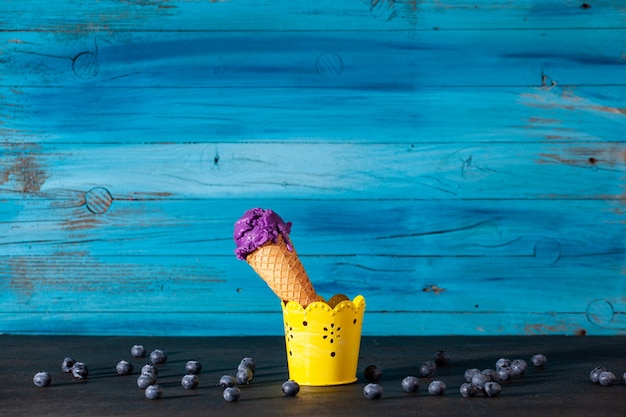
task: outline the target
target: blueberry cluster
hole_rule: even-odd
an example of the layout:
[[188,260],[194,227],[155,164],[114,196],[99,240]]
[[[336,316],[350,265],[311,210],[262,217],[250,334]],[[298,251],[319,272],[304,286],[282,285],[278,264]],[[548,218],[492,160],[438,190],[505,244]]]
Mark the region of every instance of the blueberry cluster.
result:
[[[148,358],[149,362],[142,366],[136,380],[137,387],[143,391],[146,398],[152,400],[162,398],[164,390],[158,383],[159,375],[159,366],[165,364],[168,358],[167,353],[161,349],[154,349],[149,354],[143,345],[135,344],[130,349],[131,360],[122,359],[115,366],[116,375],[125,376],[132,375],[134,370],[132,359]],[[256,361],[251,357],[244,357],[240,362],[233,375],[224,375],[219,379],[219,384],[223,389],[223,398],[227,401],[236,401],[240,398],[241,392],[239,386],[252,384],[256,370]],[[186,390],[192,390],[198,388],[200,381],[199,375],[202,370],[202,364],[196,360],[188,360],[185,365],[185,372],[180,381],[182,388]],[[86,379],[90,373],[86,364],[69,356],[64,358],[61,364],[61,368],[64,373],[71,373],[76,379]],[[33,383],[39,387],[48,387],[52,382],[52,377],[49,372],[42,370],[35,373]],[[289,379],[282,384],[281,388],[284,395],[290,397],[296,396],[300,390],[300,386],[296,381]]]
[[[481,393],[488,397],[497,397],[502,392],[502,383],[523,375],[528,371],[528,362],[523,359],[511,359],[503,357],[497,360],[495,364],[495,369],[486,369],[482,370],[475,368],[467,369],[464,374],[466,382],[461,385],[459,390],[462,397],[469,398]],[[530,362],[535,368],[544,367],[547,362],[546,356],[542,354],[536,354],[531,357]]]
[[[471,368],[466,370],[464,374],[465,382],[460,386],[459,391],[462,397],[469,398],[482,394],[487,397],[497,397],[502,393],[502,383],[521,376],[527,372],[530,363],[523,359],[509,359],[504,357],[497,360],[494,369],[485,369]],[[444,351],[438,351],[433,355],[432,359],[421,362],[417,367],[417,376],[410,375],[405,377],[401,382],[402,391],[409,393],[415,393],[419,391],[420,385],[420,378],[428,378],[429,382],[427,388],[429,394],[435,396],[443,396],[447,389],[446,383],[435,376],[438,368],[448,365],[450,361],[450,355]],[[376,364],[366,367],[363,374],[367,383],[363,390],[364,396],[369,399],[377,399],[382,397],[383,389],[379,382],[383,372]],[[546,356],[542,354],[535,354],[529,359],[532,366],[537,368],[546,366],[547,362]],[[605,383],[615,379],[605,373],[601,379],[598,372],[596,378],[598,383]],[[626,373],[624,377],[626,382]]]
[[218,382],[223,389],[223,399],[230,402],[234,402],[239,400],[241,392],[237,385],[248,385],[254,380],[254,373],[256,370],[256,361],[250,357],[245,357],[240,362],[237,368],[235,376],[229,375],[223,375]]
[[383,391],[382,386],[378,383],[382,377],[382,369],[375,365],[369,365],[364,369],[363,373],[365,378],[368,383],[364,388],[363,391],[364,396],[369,399],[378,399],[382,397]]
[[[510,359],[503,357],[496,361],[494,369],[469,368],[464,373],[465,382],[460,386],[459,391],[462,397],[469,398],[482,394],[487,397],[496,397],[500,395],[504,382],[523,375],[528,371],[529,363],[523,359]],[[420,378],[429,378],[427,390],[430,395],[443,396],[447,388],[445,382],[434,377],[438,368],[448,365],[451,357],[444,351],[437,351],[431,359],[421,362],[417,367],[417,376],[408,375],[401,382],[401,389],[407,393],[418,393],[420,386]],[[250,357],[245,357],[240,362],[233,375],[223,375],[218,382],[223,390],[223,399],[230,402],[238,401],[241,395],[240,386],[250,385],[254,379],[256,368],[256,361]],[[167,362],[167,354],[162,349],[154,349],[149,356],[150,362],[143,366],[137,379],[137,386],[144,391],[146,399],[160,399],[163,394],[163,389],[157,382],[159,370],[157,366]],[[376,365],[368,365],[362,374],[367,382],[363,389],[364,396],[368,399],[380,399],[383,395],[383,388],[380,382],[384,371]],[[188,390],[196,389],[199,385],[202,366],[197,360],[188,360],[185,365],[185,373],[180,382],[183,389]],[[69,356],[62,359],[61,368],[64,373],[71,373],[75,379],[86,379],[89,374],[87,365]],[[617,380],[616,374],[599,365],[589,373],[592,382],[604,386],[614,385]],[[48,387],[52,382],[52,377],[49,372],[41,370],[34,375],[33,382],[37,387]],[[285,396],[292,397],[299,393],[300,387],[296,381],[289,379],[280,386]],[[127,360],[120,360],[115,367],[117,375],[131,375],[133,371],[133,364]],[[542,354],[535,354],[530,359],[530,364],[536,368],[545,367],[548,359]],[[143,345],[134,345],[131,349],[131,357],[136,358],[144,358],[149,355]],[[626,385],[626,371],[622,376]]]
[[240,362],[238,366],[235,378],[238,384],[243,385],[247,385],[251,383],[254,378],[254,374],[256,370],[256,363],[254,359],[249,357],[244,357]]
[[202,367],[201,363],[196,360],[188,360],[185,365],[185,374],[181,380],[181,386],[186,390],[191,390],[195,389],[199,386],[200,380],[198,375],[201,373]]
[[[402,391],[409,393],[413,393],[418,392],[420,385],[419,377],[423,378],[431,378],[434,376],[438,366],[445,366],[449,364],[450,360],[450,356],[447,352],[440,350],[433,355],[432,359],[421,362],[418,366],[418,377],[411,375],[406,376],[401,382]],[[364,396],[369,399],[380,399],[384,393],[380,381],[384,372],[376,365],[369,365],[364,370],[363,375],[367,383],[363,390]],[[443,395],[447,388],[445,382],[435,379],[428,384],[428,391],[430,395]]]
[[[150,354],[150,363],[145,364],[141,369],[140,374],[136,380],[138,388],[143,389],[146,398],[151,400],[160,399],[163,394],[163,389],[157,382],[159,370],[155,365],[165,363],[167,360],[167,355],[162,349],[155,349]],[[141,358],[145,357],[147,352],[142,345],[134,345],[131,349],[131,355],[136,358]],[[129,375],[133,372],[131,367],[130,372],[124,373],[120,373],[118,369],[118,374],[123,375]],[[122,361],[117,365],[123,368],[126,361]]]
[[[256,370],[256,361],[250,357],[244,357],[240,362],[237,367],[235,375],[224,375],[220,378],[219,383],[223,390],[223,397],[226,401],[233,402],[238,401],[241,395],[241,389],[237,386],[241,385],[246,386],[252,384]],[[282,384],[281,388],[285,396],[291,397],[297,395],[300,390],[300,386],[296,381],[289,379]]]
[[86,379],[89,373],[88,368],[84,362],[77,361],[71,357],[65,357],[62,362],[61,368],[64,373],[71,373],[75,378],[80,379]]
[[[68,356],[64,358],[61,364],[61,370],[65,373],[70,373],[77,379],[86,379],[89,374],[88,366],[83,362],[76,361],[74,358]],[[48,387],[52,382],[51,374],[47,371],[37,371],[33,378],[33,383],[39,387]]]
[[156,382],[158,373],[158,369],[152,364],[145,364],[141,369],[139,377],[137,379],[137,384],[140,388],[144,389],[148,386]]
[[[603,386],[610,386],[616,383],[617,379],[616,375],[602,366],[595,367],[590,373],[590,380],[594,383],[599,384]],[[624,383],[626,383],[626,372],[624,372],[623,377]]]
[[250,357],[244,357],[240,362],[236,370],[235,376],[229,375],[223,375],[218,382],[223,389],[223,397],[226,401],[233,402],[238,401],[242,392],[238,387],[238,385],[249,385],[253,381],[256,368],[256,361]]
[[[150,363],[145,364],[142,368],[140,374],[137,379],[137,385],[140,389],[144,389],[146,398],[151,399],[158,399],[162,397],[163,393],[163,389],[157,382],[159,371],[157,365],[164,364],[167,360],[167,353],[161,349],[155,349],[149,354]],[[196,360],[188,360],[185,365],[185,373],[180,382],[183,389],[188,390],[196,389],[200,383],[199,375],[202,369],[202,364]],[[145,357],[147,352],[142,345],[134,345],[131,349],[131,355],[137,358],[141,358]]]
[[[137,386],[145,391],[145,396],[150,399],[157,399],[161,397],[163,392],[162,388],[156,384],[158,371],[155,365],[167,362],[167,355],[162,349],[154,349],[150,355],[150,362],[142,367],[140,374],[137,379]],[[89,368],[84,362],[78,361],[70,356],[66,356],[61,363],[61,368],[62,372],[71,374],[74,378],[82,380],[87,379],[89,375]],[[45,371],[39,371],[34,375],[33,382],[36,386],[43,387],[50,385],[52,380],[50,373]],[[115,365],[115,370],[118,375],[132,375],[134,368],[133,364],[127,360],[121,360]],[[146,356],[146,349],[141,345],[134,345],[130,351],[132,358],[142,358]],[[198,372],[201,367],[196,363],[190,363],[189,366],[191,370]]]
[[[142,367],[139,375],[136,381],[138,387],[144,390],[146,398],[151,399],[158,399],[162,397],[163,393],[162,387],[157,383],[159,370],[157,366],[166,363],[168,358],[167,353],[162,349],[153,349],[148,356],[147,351],[143,345],[137,344],[131,347],[130,351],[132,358],[142,358],[149,357],[149,362]],[[196,360],[188,360],[185,365],[185,373],[180,382],[183,389],[188,390],[196,389],[200,383],[199,375],[202,369],[202,364]],[[129,361],[123,360],[116,365],[116,370],[119,375],[128,375],[132,374],[133,366]]]

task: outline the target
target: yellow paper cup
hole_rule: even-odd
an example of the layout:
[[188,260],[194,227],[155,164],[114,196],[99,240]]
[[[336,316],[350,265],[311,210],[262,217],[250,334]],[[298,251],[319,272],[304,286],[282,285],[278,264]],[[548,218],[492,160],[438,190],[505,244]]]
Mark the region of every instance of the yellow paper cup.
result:
[[295,302],[282,303],[289,374],[289,378],[295,380],[298,384],[308,386],[323,386],[353,383],[357,380],[357,369],[364,313],[366,304],[363,296],[359,295],[351,301],[345,297],[335,305],[333,300],[337,300],[338,295],[330,299],[328,303],[321,301],[313,302],[305,308]]

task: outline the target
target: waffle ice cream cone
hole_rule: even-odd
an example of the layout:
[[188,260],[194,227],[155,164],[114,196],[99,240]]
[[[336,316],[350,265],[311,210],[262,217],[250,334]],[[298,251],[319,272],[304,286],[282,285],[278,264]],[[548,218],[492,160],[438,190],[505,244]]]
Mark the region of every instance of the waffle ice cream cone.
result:
[[257,249],[246,257],[246,261],[255,271],[283,301],[294,301],[305,307],[312,302],[317,301],[317,295],[301,262],[300,261],[294,248],[289,249],[281,236],[279,235],[276,243],[270,241]]
[[237,258],[245,260],[281,299],[286,302],[293,301],[304,307],[319,299],[297,255],[289,237],[291,222],[285,222],[274,211],[255,208],[246,212],[235,224],[234,237],[237,247],[235,251]]

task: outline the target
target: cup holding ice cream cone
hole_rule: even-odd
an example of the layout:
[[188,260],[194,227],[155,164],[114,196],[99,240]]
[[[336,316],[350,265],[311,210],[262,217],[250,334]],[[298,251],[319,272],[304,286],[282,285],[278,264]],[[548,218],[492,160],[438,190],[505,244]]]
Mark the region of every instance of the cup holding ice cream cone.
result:
[[246,261],[282,301],[287,356],[290,378],[302,385],[320,386],[345,384],[355,382],[365,305],[365,299],[360,295],[351,300],[345,295],[337,294],[325,302],[316,293],[297,255],[289,237],[291,223],[286,223],[273,211],[256,208],[247,211],[235,224],[234,239],[237,244],[236,254],[238,258]]
[[357,369],[363,320],[365,308],[365,299],[360,295],[351,300],[345,300],[338,303],[334,308],[322,301],[316,301],[303,308],[300,304],[293,302],[282,303],[289,377],[302,385],[315,386],[326,386],[352,383],[356,381]]

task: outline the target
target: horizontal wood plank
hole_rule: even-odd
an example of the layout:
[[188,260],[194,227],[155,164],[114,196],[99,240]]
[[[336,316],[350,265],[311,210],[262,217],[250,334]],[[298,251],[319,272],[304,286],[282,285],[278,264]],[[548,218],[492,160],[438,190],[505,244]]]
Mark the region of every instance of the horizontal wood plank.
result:
[[[93,313],[86,312],[58,313],[23,313],[17,316],[13,313],[0,313],[0,321],[3,325],[3,332],[9,334],[73,334],[106,336],[110,335],[143,336],[239,336],[280,336],[284,329],[280,308],[276,312],[251,314],[197,313],[148,314],[135,312]],[[543,336],[547,335],[588,336],[611,336],[623,334],[624,327],[599,327],[589,323],[586,314],[561,314],[557,313],[543,314],[492,312],[486,314],[435,312],[368,312],[365,317],[363,331],[364,336],[395,335],[401,336],[432,335],[492,335]],[[624,321],[624,312],[619,318]]]
[[[416,145],[435,143],[472,144],[494,143],[529,143],[543,142],[559,144],[565,142],[624,142],[623,134],[626,124],[626,108],[623,103],[626,87],[511,87],[433,88],[393,91],[375,90],[359,91],[327,89],[268,89],[222,88],[215,89],[175,88],[121,89],[90,86],[57,89],[20,87],[1,89],[0,138],[9,143],[143,144],[150,143],[218,143],[272,141],[323,143],[382,143]],[[211,161],[219,150],[215,144],[207,156]]]
[[147,87],[218,87],[349,88],[363,90],[410,90],[426,86],[506,86],[577,85],[626,85],[626,29],[590,29],[527,30],[522,32],[473,30],[459,32],[431,31],[414,35],[401,32],[360,32],[356,31],[315,33],[307,32],[234,33],[139,32],[130,34],[110,32],[80,33],[73,39],[44,32],[0,32],[2,85],[13,87],[33,86],[60,87],[97,85],[128,89]]
[[[270,8],[264,0],[224,1],[178,0],[134,1],[99,1],[96,8],[79,0],[49,3],[36,0],[6,1],[0,7],[0,25],[9,30],[35,30],[72,33],[78,31],[186,30],[191,31],[300,31],[357,30],[368,31],[452,29],[502,29],[554,28],[625,27],[626,12],[620,3],[609,0],[598,0],[586,3],[571,1],[548,0],[540,2],[499,0],[479,2],[461,0],[438,2],[407,0],[353,0],[337,2],[330,0],[302,3],[284,0],[273,1]],[[11,18],[20,15],[20,19]]]
[[[300,257],[317,291],[326,299],[339,292],[353,297],[360,293],[366,297],[369,311],[375,312],[479,314],[539,314],[586,313],[590,306],[597,310],[595,324],[607,327],[620,327],[626,301],[621,295],[626,279],[620,263],[624,252],[582,256],[553,253],[544,241],[535,254],[528,256],[391,256],[377,255],[313,256],[300,253]],[[278,299],[246,263],[231,256],[170,255],[150,256],[100,256],[84,253],[60,253],[50,257],[36,256],[3,256],[0,271],[2,286],[2,313],[48,313],[69,314],[84,312],[133,313],[152,313],[164,316],[188,312],[196,314],[219,313],[238,315],[258,312],[271,313],[280,310]],[[613,313],[608,314],[600,300],[613,306]],[[571,299],[579,300],[577,305],[572,306]]]
[[623,237],[624,224],[623,201],[617,200],[611,204],[601,200],[465,200],[457,201],[435,200],[227,200],[169,200],[154,199],[141,201],[129,200],[114,201],[104,214],[94,214],[84,203],[67,205],[63,202],[35,201],[8,201],[3,204],[0,243],[6,252],[16,255],[54,255],[60,253],[85,253],[98,255],[145,254],[164,256],[179,255],[231,254],[234,247],[232,240],[233,224],[244,211],[255,206],[272,207],[294,224],[293,232],[302,254],[320,256],[392,255],[405,256],[533,256],[546,244],[547,258],[557,259],[561,256],[585,256],[612,253],[619,259],[625,249]]
[[230,255],[234,249],[232,234],[234,222],[248,209],[256,206],[273,208],[287,220],[293,222],[293,238],[302,254],[322,256],[334,255],[467,256],[501,255],[516,256],[533,256],[541,242],[552,242],[556,254],[546,256],[582,256],[624,252],[623,230],[624,226],[623,200],[617,200],[612,205],[603,200],[466,200],[462,201],[398,200],[193,200],[178,200],[114,201],[104,214],[93,214],[86,206],[66,207],[45,204],[29,208],[19,201],[4,203],[0,244],[6,252],[15,255],[49,255],[84,252],[95,255]]
[[[280,142],[260,143],[235,143],[146,144],[0,144],[0,155],[5,163],[0,181],[0,195],[7,200],[17,200],[17,204],[33,204],[35,217],[41,199],[72,207],[80,206],[92,188],[103,187],[114,200],[208,198],[271,198],[384,199],[558,199],[604,199],[608,208],[611,200],[623,200],[626,159],[623,144],[602,142],[517,144],[509,143],[464,145],[458,144],[438,144],[293,142],[288,144]],[[22,192],[37,197],[32,203],[22,200]]]

